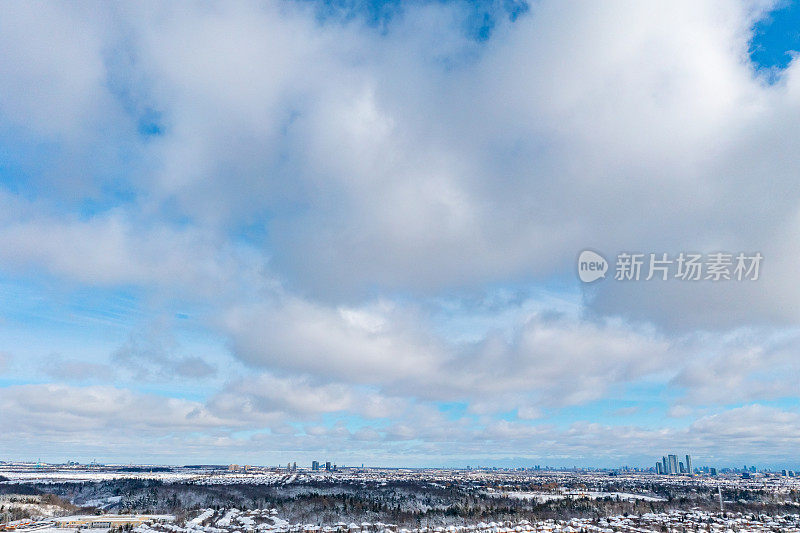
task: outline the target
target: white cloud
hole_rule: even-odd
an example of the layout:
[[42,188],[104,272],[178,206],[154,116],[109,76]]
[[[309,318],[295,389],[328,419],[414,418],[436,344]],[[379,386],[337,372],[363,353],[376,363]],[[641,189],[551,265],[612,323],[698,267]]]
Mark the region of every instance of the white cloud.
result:
[[[23,34],[5,64],[25,63],[31,76],[14,76],[10,112],[27,117],[38,102],[66,109],[103,108],[105,100],[130,100],[128,114],[109,119],[122,129],[145,103],[163,115],[164,133],[136,148],[152,160],[129,183],[153,216],[186,216],[203,236],[253,223],[268,224],[271,267],[310,297],[353,302],[372,289],[434,293],[451,288],[541,278],[571,270],[575,252],[590,245],[602,250],[676,251],[686,249],[764,250],[769,268],[759,286],[605,285],[588,304],[601,314],[624,314],[669,325],[727,327],[749,321],[798,321],[797,296],[791,288],[798,196],[794,188],[798,66],[793,62],[778,84],[768,87],[746,61],[752,25],[769,3],[708,1],[672,3],[655,7],[633,2],[592,6],[568,2],[541,2],[514,23],[501,23],[488,43],[479,46],[461,32],[459,6],[410,6],[381,33],[357,22],[320,24],[306,6],[231,4],[180,10],[154,4],[113,8],[86,21],[93,29],[70,47],[52,47],[70,54],[61,61],[87,73],[75,91],[69,83],[28,92],[19,80],[50,76],[50,63],[24,60],[37,49]],[[109,268],[121,273],[115,279],[147,283],[151,279],[131,270],[112,218],[103,230],[78,222],[62,230],[61,241],[78,232],[108,242],[106,263],[119,256],[127,260],[96,271],[99,260],[91,250],[80,250],[94,278],[103,281]],[[19,242],[8,242],[25,257],[76,273],[84,264],[58,248],[33,255]],[[41,5],[40,22],[56,40],[71,19]],[[171,249],[181,232],[153,225],[150,230]],[[69,129],[74,120],[49,112],[50,121]],[[120,94],[110,95],[100,81],[112,76]],[[119,76],[119,56],[128,57],[125,76]],[[15,9],[8,15],[29,16],[30,12]]]
[[670,384],[685,391],[685,396],[679,401],[693,404],[720,404],[795,397],[796,393],[796,376],[800,370],[796,355],[798,344],[797,331],[787,331],[777,334],[761,329],[734,332],[724,336],[705,334],[684,347],[696,354],[673,378]]
[[437,363],[445,356],[434,340],[414,329],[413,319],[399,309],[370,309],[330,308],[289,296],[272,305],[252,305],[233,308],[224,315],[222,327],[231,337],[235,354],[248,364],[303,373],[308,371],[321,379],[344,380],[363,383],[382,382],[389,376],[397,381],[435,373]]
[[652,331],[637,331],[622,323],[589,323],[570,318],[533,315],[514,325],[513,339],[491,331],[480,343],[468,344],[447,342],[432,333],[426,325],[426,316],[401,307],[378,304],[361,308],[330,308],[287,297],[280,305],[235,308],[225,315],[223,327],[232,338],[234,354],[250,365],[315,376],[318,380],[378,386],[392,395],[409,395],[436,400],[489,402],[495,409],[512,399],[517,402],[529,400],[539,404],[558,405],[582,404],[599,398],[612,386],[665,372],[665,364],[678,362],[682,356],[671,351],[670,343]]
[[120,209],[86,218],[55,213],[45,202],[29,202],[15,195],[1,194],[0,202],[5,211],[1,216],[0,246],[4,251],[0,263],[8,272],[19,274],[34,271],[90,286],[113,287],[132,285],[172,290],[187,297],[220,297],[233,288],[242,285],[261,288],[269,285],[270,281],[261,270],[265,259],[258,256],[248,247],[231,243],[210,232],[194,227],[181,227],[164,221],[149,222]]
[[[110,36],[103,30],[105,19],[102,11],[93,14],[82,6],[55,6],[40,2],[24,4],[10,4],[3,7],[3,18],[0,24],[0,47],[9,51],[0,62],[0,93],[5,103],[2,113],[6,119],[32,133],[68,142],[76,134],[81,141],[88,135],[97,135],[92,129],[102,123],[103,114],[108,113],[118,120],[119,107],[105,86],[106,73],[102,55]],[[33,37],[30,31],[33,27],[39,30]]]
[[[793,63],[780,85],[766,86],[747,61],[751,25],[767,4],[711,1],[703,4],[680,2],[654,8],[633,2],[617,4],[540,3],[514,24],[501,24],[490,43],[480,48],[460,32],[452,6],[409,7],[382,35],[359,24],[319,24],[301,7],[240,5],[191,10],[152,8],[124,11],[146,91],[167,118],[166,134],[150,145],[160,165],[144,184],[155,207],[173,203],[196,223],[230,226],[270,212],[271,262],[280,274],[316,297],[353,300],[370,288],[434,292],[453,287],[544,276],[570,269],[575,252],[589,245],[605,250],[763,249],[775,266],[793,255],[781,243],[796,241],[791,225],[799,196],[793,190],[795,121],[780,119],[798,113]],[[630,286],[633,296],[608,284],[590,304],[597,311],[674,324],[738,325],[744,320],[798,319],[787,273],[772,270],[758,287],[660,286],[657,299],[645,297],[652,287]],[[787,301],[778,318],[768,304],[776,298]],[[725,314],[721,308],[743,303],[748,310]],[[448,21],[434,27],[425,20]]]
[[[534,459],[561,465],[568,457],[585,465],[593,461],[605,464],[633,461],[647,461],[665,449],[687,450],[695,456],[697,464],[720,465],[721,461],[746,459],[756,463],[782,462],[800,443],[797,412],[755,404],[705,415],[685,427],[674,429],[651,429],[629,425],[606,425],[585,421],[561,428],[548,424],[498,420],[477,428],[466,418],[451,418],[421,405],[406,411],[390,425],[364,425],[351,430],[342,422],[331,425],[308,423],[301,429],[287,427],[275,413],[257,418],[239,406],[229,413],[223,413],[213,400],[208,406],[192,401],[139,394],[110,387],[69,387],[61,385],[26,385],[0,390],[0,404],[9,417],[1,439],[11,453],[26,453],[19,445],[32,439],[44,439],[48,445],[38,448],[57,457],[100,451],[101,456],[120,459],[133,452],[147,438],[149,455],[176,458],[206,457],[224,461],[233,456],[258,458],[261,462],[311,457],[321,449],[336,449],[339,460],[387,461],[393,464],[441,464],[442,457],[458,460]],[[258,430],[247,438],[237,437],[235,433],[244,428]],[[314,394],[328,394],[330,388]],[[291,392],[304,392],[301,386]]]
[[116,367],[122,367],[132,371],[137,380],[146,379],[150,380],[169,379],[197,380],[211,377],[217,373],[217,368],[198,355],[186,355],[184,350],[170,328],[171,324],[163,318],[153,322],[141,331],[133,331],[128,338],[111,356],[111,363]]
[[223,413],[231,417],[251,415],[258,418],[272,415],[308,417],[314,418],[318,415],[328,413],[344,413],[360,415],[369,418],[383,418],[401,415],[408,408],[408,400],[397,398],[389,398],[368,390],[356,389],[343,383],[321,384],[304,377],[280,378],[266,373],[255,377],[246,378],[229,383],[225,389],[210,400],[209,405],[214,412]]
[[174,432],[203,430],[239,426],[240,422],[213,416],[201,403],[180,399],[141,394],[128,390],[105,386],[77,387],[55,384],[10,386],[0,390],[0,401],[7,416],[6,438],[30,438],[35,435],[57,438],[61,435],[67,438],[76,435],[100,435],[108,431],[122,432],[135,439]]

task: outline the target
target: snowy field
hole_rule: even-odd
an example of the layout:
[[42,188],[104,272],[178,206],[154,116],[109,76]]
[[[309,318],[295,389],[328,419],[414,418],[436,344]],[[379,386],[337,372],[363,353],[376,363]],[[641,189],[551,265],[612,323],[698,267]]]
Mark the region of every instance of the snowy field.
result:
[[169,482],[187,481],[200,477],[197,472],[136,472],[110,471],[68,470],[52,471],[48,470],[38,471],[28,471],[6,470],[0,469],[0,475],[8,479],[5,483],[15,483],[26,482],[48,484],[46,483],[90,482],[123,479],[151,479]]
[[40,496],[36,495],[0,495],[0,510],[14,509],[20,511],[26,511],[36,516],[49,517],[56,516],[63,513],[64,509],[57,505],[51,503],[43,502]]
[[93,482],[126,479],[157,480],[165,482],[189,482],[197,484],[212,485],[246,484],[261,485],[282,485],[313,478],[326,479],[321,476],[311,476],[273,472],[246,473],[221,471],[220,470],[206,471],[199,469],[178,469],[167,471],[131,471],[108,469],[97,470],[83,469],[37,469],[32,467],[28,469],[14,469],[0,468],[0,475],[9,480],[1,483],[70,483]]
[[[21,533],[27,532],[46,533],[75,533],[75,528],[58,528],[46,526],[42,526],[38,527],[28,528],[17,530]],[[106,528],[94,528],[88,531],[92,533],[108,533],[110,529]]]
[[517,491],[513,492],[491,493],[489,494],[496,497],[502,496],[510,498],[526,500],[534,500],[543,503],[549,501],[560,500],[570,498],[576,499],[585,498],[594,499],[609,498],[630,501],[640,500],[643,501],[667,501],[663,498],[640,494],[620,492],[598,492],[594,491],[580,492],[550,493],[532,492]]

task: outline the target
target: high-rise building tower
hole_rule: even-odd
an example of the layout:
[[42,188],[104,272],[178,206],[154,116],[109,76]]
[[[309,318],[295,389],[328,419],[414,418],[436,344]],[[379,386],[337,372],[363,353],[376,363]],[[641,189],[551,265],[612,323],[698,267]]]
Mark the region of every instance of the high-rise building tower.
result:
[[662,456],[662,473],[666,475],[667,474],[669,473],[668,463],[667,458],[666,456]]
[[669,454],[668,457],[668,473],[671,474],[677,474],[678,472],[677,456],[673,454]]
[[319,462],[317,461],[312,461],[312,467],[311,465],[312,471],[318,471],[319,469]]
[[326,461],[325,466],[326,471],[331,471],[331,462],[327,462]]
[[657,462],[656,463],[656,474],[658,475],[662,475],[663,473],[663,466],[661,461]]
[[686,470],[689,475],[693,475],[694,472],[692,464],[692,460],[691,455],[687,454],[685,457]]

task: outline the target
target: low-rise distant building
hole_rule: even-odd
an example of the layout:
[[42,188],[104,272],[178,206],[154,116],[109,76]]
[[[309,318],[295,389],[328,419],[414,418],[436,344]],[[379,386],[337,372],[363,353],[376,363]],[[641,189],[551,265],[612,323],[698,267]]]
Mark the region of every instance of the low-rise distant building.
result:
[[87,528],[94,529],[118,527],[128,525],[135,527],[145,523],[162,523],[174,521],[175,517],[172,515],[112,515],[76,515],[56,518],[52,520],[57,528]]

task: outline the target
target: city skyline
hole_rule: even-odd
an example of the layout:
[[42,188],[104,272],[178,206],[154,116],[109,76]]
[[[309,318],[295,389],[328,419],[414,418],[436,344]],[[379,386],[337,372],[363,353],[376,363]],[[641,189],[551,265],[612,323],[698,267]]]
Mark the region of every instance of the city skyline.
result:
[[[364,469],[387,469],[478,470],[571,471],[569,470],[626,471],[651,472],[658,475],[675,475],[692,473],[709,474],[740,472],[791,472],[793,477],[795,469],[785,467],[789,464],[767,465],[744,464],[743,466],[706,460],[697,466],[690,453],[682,456],[684,460],[677,463],[681,468],[674,472],[665,471],[663,465],[670,453],[656,462],[656,466],[641,464],[594,465],[538,464],[528,459],[524,464],[514,464],[513,461],[493,460],[486,464],[475,462],[471,464],[408,465],[394,464],[347,464],[330,461],[311,460],[306,463],[291,460],[287,463],[238,463],[229,461],[198,463],[209,466],[224,467],[231,471],[247,471],[254,468],[262,468],[291,471],[304,470],[324,472],[332,472],[343,469],[353,470]],[[116,466],[155,467],[163,466],[172,467],[184,467],[189,463],[169,463],[99,462],[95,459],[88,461],[79,461],[69,458],[59,461],[48,461],[6,457],[0,459],[0,464],[5,465],[17,464],[22,465],[75,466],[95,466],[99,467]],[[687,470],[681,469],[688,464]]]
[[[258,470],[283,471],[290,473],[301,471],[333,473],[343,471],[377,470],[486,471],[562,472],[579,471],[652,473],[658,475],[686,475],[690,472],[694,475],[708,475],[750,473],[764,473],[779,474],[790,477],[795,477],[795,470],[783,468],[774,468],[751,465],[707,465],[694,466],[691,454],[684,455],[686,462],[679,461],[680,471],[663,473],[663,461],[667,461],[668,456],[663,456],[661,460],[656,462],[656,467],[643,465],[620,465],[607,467],[595,466],[536,465],[520,466],[496,466],[479,464],[455,466],[407,466],[395,465],[339,464],[329,461],[322,461],[313,460],[306,464],[293,461],[283,464],[246,464],[230,463],[191,465],[172,463],[104,463],[94,460],[87,462],[68,460],[57,462],[0,459],[0,463],[4,468],[23,467],[64,467],[77,468],[84,467],[104,469],[118,467],[156,468],[160,467],[179,468],[191,468],[200,466],[213,467],[231,472],[253,473]],[[686,470],[682,469],[685,464],[689,465]]]

